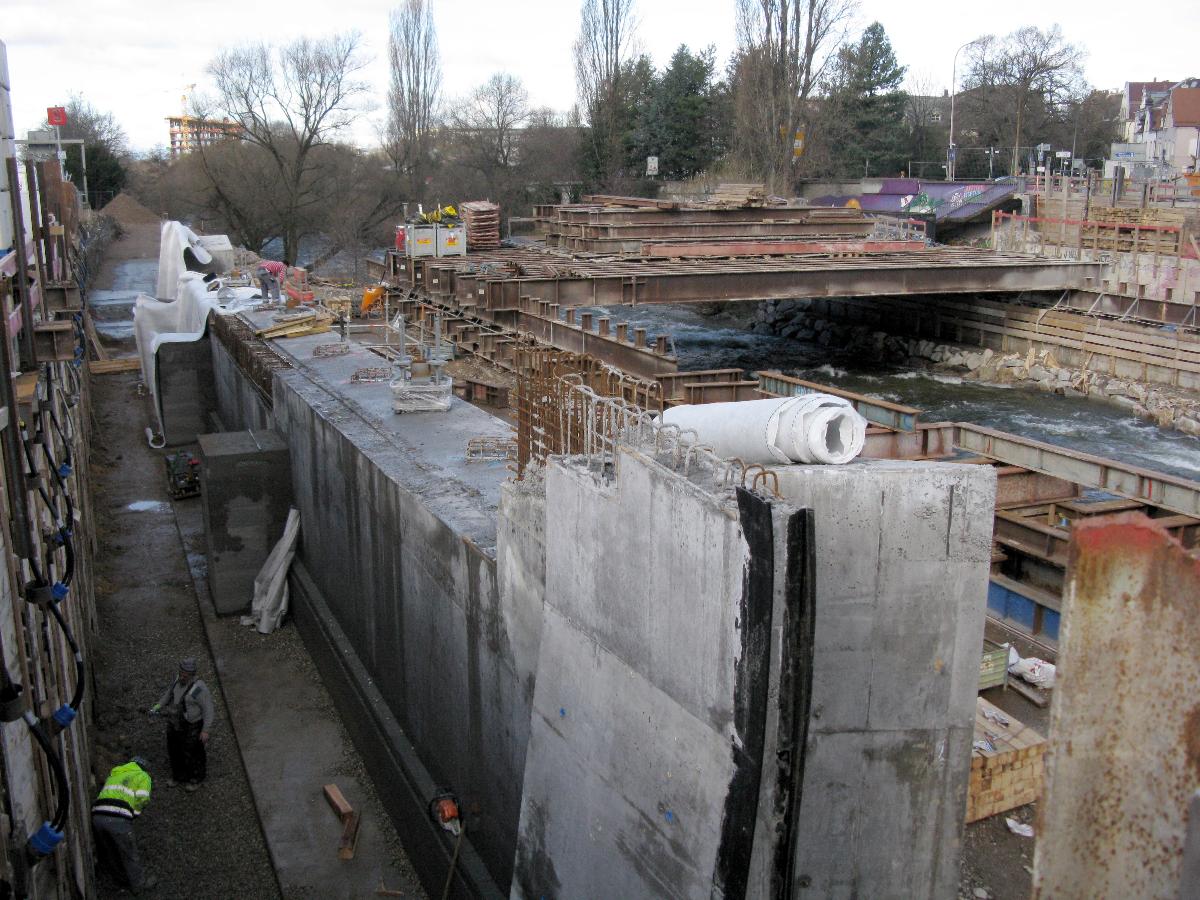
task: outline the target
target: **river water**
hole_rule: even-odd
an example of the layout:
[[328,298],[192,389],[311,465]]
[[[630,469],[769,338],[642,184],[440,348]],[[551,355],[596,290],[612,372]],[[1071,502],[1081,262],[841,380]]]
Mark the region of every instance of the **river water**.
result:
[[673,342],[681,370],[740,368],[750,373],[760,369],[778,369],[790,375],[922,409],[922,422],[959,421],[981,425],[1154,470],[1200,481],[1200,438],[1149,424],[1114,406],[1085,399],[1063,397],[1034,390],[961,381],[959,377],[927,369],[899,368],[794,339],[751,333],[731,318],[721,315],[709,317],[688,306],[639,306],[589,310],[646,330],[649,335],[669,334]]

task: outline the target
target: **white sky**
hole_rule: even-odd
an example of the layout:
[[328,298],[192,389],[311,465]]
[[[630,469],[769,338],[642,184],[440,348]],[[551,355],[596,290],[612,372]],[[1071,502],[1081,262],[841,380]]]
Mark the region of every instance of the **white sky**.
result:
[[[354,130],[354,139],[371,144],[382,116],[386,87],[387,0],[204,0],[195,4],[161,0],[1,0],[0,37],[7,46],[17,136],[44,121],[44,110],[78,92],[101,111],[111,111],[123,126],[136,152],[167,142],[165,117],[177,113],[187,84],[205,85],[205,64],[222,47],[267,38],[275,42],[357,28],[372,60],[365,74],[372,87],[374,108]],[[578,0],[434,0],[447,96],[462,95],[496,71],[507,70],[523,80],[534,104],[564,111],[574,102],[574,79],[570,47],[578,28]],[[1067,5],[1059,21],[1068,40],[1087,47],[1086,75],[1097,88],[1119,89],[1126,80],[1177,79],[1200,75],[1195,0],[1157,0],[1151,14],[1139,18],[1127,2],[1097,0],[1081,14],[1085,7]],[[877,19],[884,25],[902,65],[937,92],[950,87],[953,54],[959,45],[986,32],[1004,34],[1026,23],[1047,27],[1056,20],[1012,5],[992,5],[983,12],[960,0],[907,3],[861,0],[855,31]],[[660,66],[681,42],[697,49],[714,43],[722,67],[734,45],[734,0],[638,0],[639,40]]]

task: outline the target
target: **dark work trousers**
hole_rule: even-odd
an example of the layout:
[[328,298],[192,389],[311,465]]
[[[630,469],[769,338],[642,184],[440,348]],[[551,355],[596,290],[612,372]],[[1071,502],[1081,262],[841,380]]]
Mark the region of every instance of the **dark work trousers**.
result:
[[206,748],[200,738],[203,722],[189,723],[185,722],[178,728],[169,725],[167,732],[167,746],[173,781],[181,783],[200,783],[206,778]]
[[101,865],[121,884],[135,890],[142,888],[145,878],[133,830],[133,820],[113,815],[93,814],[92,820],[97,852]]

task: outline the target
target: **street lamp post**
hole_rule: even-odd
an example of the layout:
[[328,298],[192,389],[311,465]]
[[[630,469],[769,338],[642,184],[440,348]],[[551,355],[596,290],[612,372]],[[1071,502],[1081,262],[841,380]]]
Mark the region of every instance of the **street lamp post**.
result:
[[959,52],[975,43],[979,39],[972,39],[959,47],[954,54],[952,69],[951,100],[949,135],[947,171],[947,181],[954,181],[956,165],[956,150],[954,142],[954,130],[957,60]]

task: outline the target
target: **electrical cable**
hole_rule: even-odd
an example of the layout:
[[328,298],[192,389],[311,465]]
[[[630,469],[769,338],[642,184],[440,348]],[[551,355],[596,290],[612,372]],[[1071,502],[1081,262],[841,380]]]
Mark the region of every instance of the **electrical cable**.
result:
[[68,782],[61,759],[32,711],[27,711],[24,716],[27,725],[47,758],[53,772],[56,784],[56,806],[54,815],[48,824],[56,831],[60,833],[69,813],[70,797]]
[[[81,650],[64,618],[56,605],[51,605],[49,609],[62,631],[73,653],[76,671],[76,683],[72,697],[68,704],[71,709],[77,711],[80,707],[82,701],[86,683],[84,662]],[[55,713],[56,720],[59,713]]]
[[[68,596],[76,565],[73,541],[74,505],[66,480],[72,472],[72,442],[76,433],[69,409],[71,404],[62,386],[55,383],[52,364],[45,367],[48,403],[39,407],[35,435],[31,438],[27,423],[20,422],[20,440],[26,465],[21,467],[21,489],[25,491],[34,481],[37,492],[54,521],[55,531],[45,545],[44,569],[39,563],[38,541],[33,543],[25,560],[32,576],[23,593],[26,600],[38,606],[53,618],[72,652],[75,664],[75,683],[70,700],[53,713],[50,719],[59,731],[68,727],[76,717],[86,689],[86,666],[80,646],[57,604]],[[62,841],[70,807],[70,789],[63,761],[38,717],[27,707],[21,715],[45,756],[54,775],[56,802],[53,816],[28,838],[27,846],[33,857],[48,857]],[[38,470],[31,440],[41,444],[46,463],[51,471],[56,497],[52,497],[43,474]],[[45,576],[53,576],[55,542],[64,548],[62,578],[51,586]],[[9,688],[5,693],[20,693],[5,665],[1,680]],[[61,447],[62,465],[57,462],[53,446],[55,433]],[[54,408],[55,401],[62,401],[66,428]],[[53,431],[47,431],[45,419],[48,414]]]

